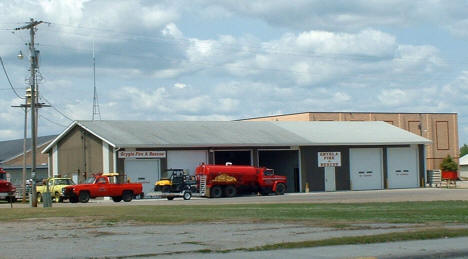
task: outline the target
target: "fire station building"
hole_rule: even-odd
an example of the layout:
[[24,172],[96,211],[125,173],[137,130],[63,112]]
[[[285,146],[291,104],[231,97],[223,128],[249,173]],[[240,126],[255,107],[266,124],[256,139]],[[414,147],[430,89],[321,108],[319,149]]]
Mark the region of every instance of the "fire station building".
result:
[[274,169],[276,174],[287,176],[288,192],[413,188],[423,186],[425,174],[425,144],[430,144],[430,140],[381,121],[354,122],[349,121],[159,121],[75,121],[46,147],[43,152],[49,155],[49,175],[58,175],[72,177],[77,183],[94,173],[105,172],[116,172],[127,175],[132,181],[143,183],[144,193],[152,192],[155,182],[164,176],[165,169],[172,168],[186,169],[190,174],[194,174],[195,168],[202,163],[213,164],[223,164],[230,162],[235,165],[250,165]]

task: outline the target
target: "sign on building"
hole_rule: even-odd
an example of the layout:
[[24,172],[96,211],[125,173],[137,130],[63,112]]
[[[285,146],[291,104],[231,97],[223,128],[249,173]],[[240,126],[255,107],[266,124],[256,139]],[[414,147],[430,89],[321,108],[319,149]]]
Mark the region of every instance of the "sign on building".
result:
[[118,154],[118,158],[165,158],[166,156],[166,151],[119,151]]
[[341,152],[318,152],[318,166],[321,167],[337,167],[341,166]]

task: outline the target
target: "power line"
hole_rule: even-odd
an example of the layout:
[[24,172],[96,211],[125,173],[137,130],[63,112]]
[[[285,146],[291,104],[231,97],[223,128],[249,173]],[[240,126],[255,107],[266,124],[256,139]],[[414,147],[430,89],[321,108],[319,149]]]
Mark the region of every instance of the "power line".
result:
[[69,117],[55,107],[53,104],[42,95],[39,98],[43,99],[56,111],[64,117],[71,121],[75,121]]
[[[66,128],[67,126],[61,124],[53,121],[44,116],[40,114],[39,113],[39,117],[40,117],[56,125],[61,126],[61,127]],[[51,107],[53,107],[52,105]]]
[[25,99],[25,97],[21,97],[17,92],[15,88],[13,86],[11,82],[5,67],[4,64],[2,57],[0,55],[0,62],[1,64],[6,77],[11,88],[17,97],[21,99]]

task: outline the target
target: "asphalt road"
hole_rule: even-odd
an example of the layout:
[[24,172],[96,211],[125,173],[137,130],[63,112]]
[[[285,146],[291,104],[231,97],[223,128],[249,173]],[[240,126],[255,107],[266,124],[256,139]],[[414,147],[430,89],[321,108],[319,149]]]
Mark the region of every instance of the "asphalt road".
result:
[[[416,189],[375,190],[367,191],[348,191],[326,192],[302,193],[293,193],[280,196],[270,195],[272,196],[255,196],[255,195],[230,198],[211,199],[195,197],[186,201],[181,198],[177,198],[172,201],[164,199],[152,199],[134,200],[128,203],[123,202],[115,203],[111,200],[100,199],[90,200],[90,202],[85,204],[80,203],[72,204],[67,202],[58,204],[54,202],[53,207],[99,206],[121,206],[144,205],[203,205],[226,204],[244,204],[267,203],[356,203],[379,202],[419,201],[432,201],[463,200],[468,201],[468,189],[425,188],[418,188]],[[12,204],[16,208],[25,207],[30,207],[28,203],[24,204],[19,202]],[[10,208],[10,204],[2,201],[0,208]],[[42,204],[37,205],[42,207]]]

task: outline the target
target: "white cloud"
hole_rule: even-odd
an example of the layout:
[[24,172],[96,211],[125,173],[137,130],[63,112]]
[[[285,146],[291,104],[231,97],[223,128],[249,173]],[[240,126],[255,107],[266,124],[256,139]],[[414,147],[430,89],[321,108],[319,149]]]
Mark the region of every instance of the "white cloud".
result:
[[187,87],[187,85],[183,83],[176,83],[175,82],[174,87],[179,89],[183,89]]
[[174,23],[170,23],[166,25],[162,31],[162,35],[167,36],[169,36],[178,39],[183,37],[183,34],[177,27]]

